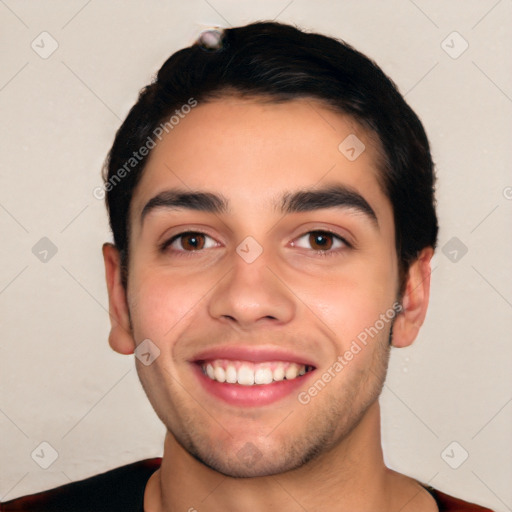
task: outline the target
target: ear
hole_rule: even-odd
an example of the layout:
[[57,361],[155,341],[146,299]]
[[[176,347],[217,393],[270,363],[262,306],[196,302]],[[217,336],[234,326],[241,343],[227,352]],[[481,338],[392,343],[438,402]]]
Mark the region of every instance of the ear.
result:
[[410,265],[407,275],[405,290],[402,301],[403,310],[396,318],[393,326],[392,345],[399,348],[411,345],[416,338],[420,328],[424,321],[428,307],[430,291],[430,277],[431,273],[430,262],[434,252],[433,248],[429,247],[423,249],[416,260]]
[[113,244],[105,243],[102,248],[105,267],[105,273],[109,299],[109,314],[111,322],[111,328],[109,336],[109,343],[113,350],[122,354],[129,354],[133,353],[136,345],[131,332],[130,320],[125,287],[123,285],[121,277],[121,260],[119,251]]

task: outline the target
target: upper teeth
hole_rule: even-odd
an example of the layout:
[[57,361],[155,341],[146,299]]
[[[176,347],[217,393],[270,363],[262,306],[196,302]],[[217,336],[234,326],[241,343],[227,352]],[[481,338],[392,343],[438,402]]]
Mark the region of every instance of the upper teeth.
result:
[[289,362],[276,361],[257,363],[241,361],[223,360],[218,359],[205,362],[201,365],[203,372],[211,379],[223,383],[224,382],[249,386],[254,385],[269,384],[275,381],[278,381],[294,379],[304,374],[311,369],[305,365]]

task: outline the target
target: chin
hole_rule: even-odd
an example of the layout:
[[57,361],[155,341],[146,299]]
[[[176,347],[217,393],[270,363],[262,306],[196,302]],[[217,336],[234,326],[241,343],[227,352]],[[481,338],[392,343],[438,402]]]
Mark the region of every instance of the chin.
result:
[[265,477],[284,473],[298,468],[303,465],[304,461],[297,461],[295,462],[288,460],[284,457],[280,460],[275,460],[271,461],[262,455],[254,455],[255,460],[250,460],[249,458],[237,457],[240,452],[234,456],[228,457],[219,455],[218,457],[211,454],[205,458],[194,456],[198,461],[204,464],[211,469],[226,476],[234,478],[252,478]]
[[305,437],[282,439],[278,442],[270,443],[268,438],[262,438],[252,441],[246,440],[229,447],[223,447],[219,445],[215,447],[208,443],[189,443],[185,448],[196,460],[213,470],[229,477],[238,478],[253,478],[270,476],[284,473],[295,470],[307,464],[321,456],[330,445],[331,433],[320,437]]

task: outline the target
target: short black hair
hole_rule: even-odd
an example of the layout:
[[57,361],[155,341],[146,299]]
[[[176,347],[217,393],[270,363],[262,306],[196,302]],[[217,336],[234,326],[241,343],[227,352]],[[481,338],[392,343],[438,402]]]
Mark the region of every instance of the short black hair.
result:
[[240,27],[207,32],[193,45],[176,52],[164,63],[153,82],[141,90],[138,100],[117,132],[105,164],[104,175],[107,206],[115,245],[120,251],[125,273],[128,259],[129,230],[129,215],[132,196],[143,172],[150,150],[155,144],[155,137],[163,123],[171,129],[173,113],[179,114],[185,106],[233,95],[261,97],[280,102],[301,98],[317,99],[337,111],[350,115],[380,141],[383,157],[379,167],[379,181],[384,192],[391,202],[394,216],[396,245],[402,285],[406,271],[424,247],[436,247],[438,228],[434,195],[435,175],[428,139],[419,118],[407,104],[395,85],[373,61],[344,42],[324,35],[302,31],[290,25],[272,22],[259,22]]

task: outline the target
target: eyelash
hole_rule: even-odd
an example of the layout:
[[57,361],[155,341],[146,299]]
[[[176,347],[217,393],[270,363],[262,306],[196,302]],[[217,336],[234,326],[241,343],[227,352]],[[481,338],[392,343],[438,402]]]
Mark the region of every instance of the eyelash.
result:
[[[311,230],[295,238],[292,243],[314,233],[331,236],[336,240],[342,243],[347,248],[353,248],[353,245],[349,243],[346,239],[339,235],[328,230],[321,230],[317,229],[315,230]],[[175,241],[187,235],[201,235],[212,239],[214,238],[206,233],[199,231],[186,231],[181,233],[180,233],[173,236],[168,240],[161,244],[160,249],[161,252],[165,252]],[[323,257],[336,256],[343,247],[332,250],[331,249],[323,250],[318,250],[310,249],[315,255]],[[181,257],[191,257],[193,253],[202,251],[205,249],[191,250],[193,251],[179,250],[174,249],[173,252]]]
[[327,230],[316,229],[307,232],[294,239],[293,244],[297,240],[299,240],[314,233],[324,236],[330,236],[334,239],[342,243],[345,247],[335,249],[321,250],[310,250],[316,255],[322,257],[334,256],[339,255],[339,252],[345,248],[351,248],[353,247],[346,239],[339,235],[331,231]]

